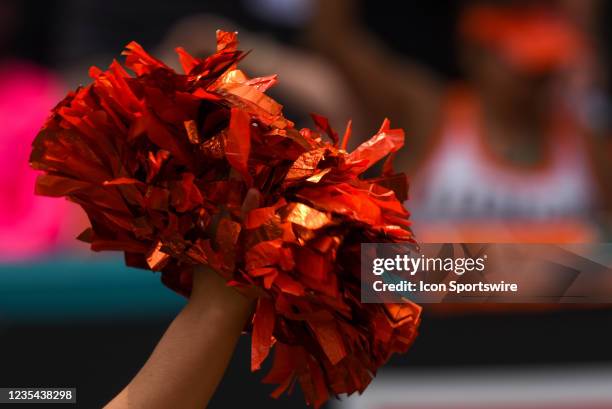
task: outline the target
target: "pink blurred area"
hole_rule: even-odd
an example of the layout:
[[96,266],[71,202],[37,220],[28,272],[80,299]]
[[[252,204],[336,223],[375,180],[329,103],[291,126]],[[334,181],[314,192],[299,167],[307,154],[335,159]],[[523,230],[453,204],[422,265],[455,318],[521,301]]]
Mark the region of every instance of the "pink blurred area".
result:
[[48,115],[50,110],[62,96],[63,90],[60,82],[50,71],[23,61],[12,60],[0,63],[0,144],[0,261],[14,261],[46,255],[59,247],[62,241],[62,232],[67,223],[69,213],[74,212],[74,206],[65,201],[34,195],[34,184],[37,173],[29,167],[29,158],[32,141]]

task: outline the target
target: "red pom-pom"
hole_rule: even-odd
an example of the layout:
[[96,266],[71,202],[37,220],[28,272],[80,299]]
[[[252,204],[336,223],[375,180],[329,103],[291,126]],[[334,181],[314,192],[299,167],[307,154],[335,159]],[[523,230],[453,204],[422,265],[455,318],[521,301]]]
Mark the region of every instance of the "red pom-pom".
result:
[[[256,311],[248,328],[252,333],[252,370],[258,369],[274,346],[274,363],[264,382],[280,385],[272,394],[276,397],[299,381],[308,403],[320,406],[329,396],[363,391],[379,367],[395,352],[405,352],[416,336],[421,308],[413,304],[361,304],[360,299],[360,242],[412,242],[407,213],[401,203],[406,194],[405,176],[392,173],[391,160],[386,161],[382,177],[364,180],[360,175],[373,164],[403,146],[404,131],[391,128],[386,120],[378,133],[350,154],[338,146],[338,136],[323,116],[312,116],[321,133],[308,129],[297,130],[292,122],[283,117],[281,105],[263,93],[276,82],[276,76],[249,79],[235,65],[245,54],[237,49],[236,33],[217,32],[218,52],[204,59],[194,58],[182,49],[177,49],[185,74],[179,74],[145,52],[137,43],[130,43],[124,53],[133,77],[116,61],[105,71],[91,68],[92,84],[72,92],[58,105],[34,142],[31,165],[46,172],[37,179],[38,194],[67,197],[87,211],[92,226],[79,237],[91,243],[92,250],[124,250],[127,264],[162,272],[162,282],[184,296],[190,293],[193,267],[205,265],[222,275],[235,288],[258,296]],[[351,130],[348,125],[342,146],[346,145]]]

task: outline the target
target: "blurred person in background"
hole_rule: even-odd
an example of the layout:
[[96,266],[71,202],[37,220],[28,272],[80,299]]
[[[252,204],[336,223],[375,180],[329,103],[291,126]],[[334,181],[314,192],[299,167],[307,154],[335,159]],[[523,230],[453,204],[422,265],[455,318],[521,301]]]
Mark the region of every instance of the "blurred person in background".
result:
[[[416,235],[421,242],[587,242],[601,239],[603,219],[594,215],[608,208],[611,151],[606,127],[596,126],[582,115],[586,102],[571,99],[582,92],[589,94],[597,80],[599,63],[590,35],[564,12],[572,3],[523,1],[469,2],[460,16],[457,30],[460,60],[465,80],[450,86],[439,80],[432,72],[401,56],[359,24],[357,2],[343,1],[321,2],[309,34],[311,44],[330,58],[343,71],[371,117],[388,116],[408,132],[407,147],[396,158],[396,167],[411,174],[411,198],[409,203]],[[569,80],[582,77],[582,82]]]

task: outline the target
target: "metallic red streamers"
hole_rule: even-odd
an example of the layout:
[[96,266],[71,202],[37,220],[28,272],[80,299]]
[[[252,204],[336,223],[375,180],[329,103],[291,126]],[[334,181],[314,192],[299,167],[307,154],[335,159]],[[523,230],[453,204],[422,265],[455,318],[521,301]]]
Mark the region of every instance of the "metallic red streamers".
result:
[[[379,367],[394,353],[406,351],[415,338],[421,309],[413,304],[361,304],[360,299],[360,242],[412,242],[407,213],[400,201],[406,197],[405,175],[394,173],[388,160],[382,177],[367,179],[360,174],[403,145],[404,134],[385,121],[379,132],[351,153],[338,146],[338,135],[323,116],[313,115],[318,131],[297,128],[282,115],[282,106],[263,93],[276,82],[276,76],[250,79],[235,66],[246,55],[237,49],[236,33],[217,32],[218,52],[206,58],[196,58],[177,48],[184,75],[176,72],[132,42],[124,50],[126,69],[114,61],[107,71],[91,68],[92,83],[70,93],[55,108],[33,144],[31,166],[44,172],[37,181],[37,193],[52,196],[64,196],[83,207],[92,226],[78,238],[90,242],[93,250],[122,250],[128,265],[162,272],[162,281],[173,290],[189,296],[193,267],[205,265],[221,274],[236,289],[258,297],[256,310],[246,329],[252,333],[252,370],[259,369],[271,350],[275,350],[274,365],[264,381],[278,385],[272,396],[278,396],[299,382],[308,403],[321,406],[330,396],[364,390]],[[351,131],[349,126],[343,139],[347,141]]]

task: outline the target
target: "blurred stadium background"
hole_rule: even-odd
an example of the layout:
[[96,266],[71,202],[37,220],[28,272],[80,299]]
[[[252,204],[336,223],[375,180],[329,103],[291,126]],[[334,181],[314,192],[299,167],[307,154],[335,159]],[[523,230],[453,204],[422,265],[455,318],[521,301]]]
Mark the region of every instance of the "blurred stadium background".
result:
[[[285,105],[287,116],[307,126],[310,111],[327,115],[338,130],[353,117],[354,134],[366,139],[386,115],[407,130],[408,147],[395,164],[410,174],[414,190],[407,207],[412,210],[417,237],[423,241],[611,242],[612,150],[610,87],[610,3],[596,0],[522,1],[418,1],[400,5],[392,1],[241,0],[152,2],[148,1],[0,0],[0,387],[77,386],[79,407],[100,408],[132,378],[185,301],[161,286],[158,274],[124,267],[120,254],[93,254],[74,238],[87,226],[83,213],[73,204],[32,195],[35,173],[27,167],[30,144],[50,109],[67,91],[86,81],[89,65],[106,67],[132,39],[166,61],[175,61],[172,49],[180,44],[193,53],[205,54],[214,46],[214,29],[239,30],[244,49],[253,49],[243,68],[252,74],[280,73],[280,83],[272,93]],[[443,408],[612,408],[612,332],[610,328],[612,310],[605,305],[586,308],[558,309],[526,308],[498,311],[459,311],[426,308],[420,336],[409,354],[394,359],[363,397],[332,403],[328,407],[364,409]],[[258,383],[263,374],[249,373],[249,340],[244,336],[210,407],[303,407],[300,395],[276,401],[267,397],[272,388]],[[550,113],[554,123],[541,123]]]

